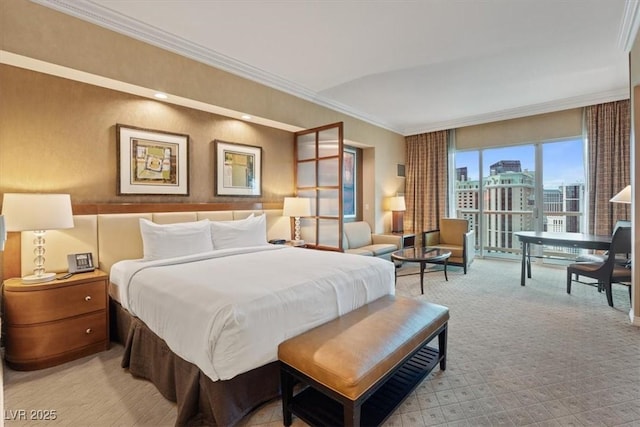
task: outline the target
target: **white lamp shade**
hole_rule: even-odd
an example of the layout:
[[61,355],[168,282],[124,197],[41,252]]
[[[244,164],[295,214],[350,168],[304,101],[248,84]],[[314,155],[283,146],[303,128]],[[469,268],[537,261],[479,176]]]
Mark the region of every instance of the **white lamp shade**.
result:
[[630,204],[631,202],[631,185],[628,185],[622,190],[609,200],[611,201],[609,202],[617,203],[621,203]]
[[285,197],[284,200],[283,212],[283,216],[294,217],[303,217],[311,215],[311,201],[309,198]]
[[406,206],[404,196],[394,196],[396,197],[391,197],[389,200],[389,209],[392,211],[406,211]]
[[7,193],[3,195],[2,214],[5,219],[6,231],[22,231],[49,230],[74,228],[70,195],[66,194],[42,194],[20,193]]

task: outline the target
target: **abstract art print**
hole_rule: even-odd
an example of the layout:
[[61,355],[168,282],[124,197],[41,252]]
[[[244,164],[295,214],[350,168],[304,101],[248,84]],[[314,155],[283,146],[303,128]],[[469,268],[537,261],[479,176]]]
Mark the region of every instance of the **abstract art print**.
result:
[[118,156],[118,194],[146,194],[189,195],[188,150],[189,135],[139,128],[118,124],[116,125]]

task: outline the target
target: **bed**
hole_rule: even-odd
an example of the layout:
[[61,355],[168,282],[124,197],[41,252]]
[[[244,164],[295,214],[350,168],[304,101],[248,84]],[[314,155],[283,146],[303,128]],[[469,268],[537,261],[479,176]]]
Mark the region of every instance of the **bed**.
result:
[[[266,240],[264,217],[250,217],[242,220],[228,221],[201,221],[160,225],[139,218],[144,249],[142,258],[119,260],[110,268],[113,328],[124,341],[125,351],[122,363],[135,376],[151,380],[166,398],[178,402],[177,425],[234,425],[256,406],[279,395],[279,377],[277,361],[277,345],[285,340],[355,309],[384,295],[394,294],[394,268],[392,263],[378,258],[268,244]],[[199,228],[203,232],[209,230],[210,235],[186,235],[183,229],[176,237],[170,234],[181,227]],[[163,233],[144,233],[144,226]],[[207,239],[213,242],[213,247],[206,247]]]
[[[281,205],[253,203],[215,204],[117,204],[73,205],[75,228],[47,232],[47,246],[51,253],[47,258],[47,268],[60,273],[67,270],[66,254],[91,252],[102,270],[110,273],[110,329],[112,340],[124,343],[123,366],[134,376],[150,380],[167,399],[177,402],[177,425],[235,425],[253,408],[280,395],[279,373],[275,352],[278,341],[352,310],[384,294],[394,294],[394,269],[391,263],[382,259],[324,251],[268,245],[265,240],[290,236],[290,219],[282,216]],[[165,292],[171,302],[186,295],[188,287],[198,286],[191,276],[192,266],[202,262],[214,264],[206,277],[220,286],[226,283],[238,283],[243,276],[240,310],[271,309],[269,318],[280,324],[247,320],[245,331],[257,326],[261,333],[245,334],[249,343],[231,342],[226,353],[219,342],[210,360],[192,350],[184,351],[162,327],[153,322],[154,311],[160,310],[157,306],[139,307],[128,293],[130,287],[143,300],[147,298],[143,284],[136,282],[146,276],[156,283],[157,276],[167,278]],[[143,219],[152,230],[157,225],[197,223],[186,227],[203,227],[201,221],[208,220],[211,245],[215,236],[218,244],[213,249],[200,234],[168,245],[162,235],[166,230],[160,226],[160,233],[151,233],[160,244],[149,260],[145,258],[145,246],[140,224]],[[20,272],[5,268],[4,273],[10,277],[26,274],[32,269],[31,233],[11,234],[3,255],[12,259],[5,267],[20,266]],[[240,224],[252,216],[263,219],[259,231]],[[221,333],[222,339],[233,337],[232,329]],[[149,300],[158,297],[152,284]],[[230,322],[237,332],[244,324]],[[221,294],[219,301],[232,296]],[[286,305],[293,310],[278,310]],[[213,233],[211,223],[217,224]]]

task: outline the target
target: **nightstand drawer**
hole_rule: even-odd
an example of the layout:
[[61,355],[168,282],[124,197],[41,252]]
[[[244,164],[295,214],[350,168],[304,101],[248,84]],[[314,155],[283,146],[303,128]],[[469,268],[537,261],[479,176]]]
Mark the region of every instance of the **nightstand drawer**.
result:
[[6,359],[11,362],[14,354],[19,355],[20,362],[27,362],[31,360],[43,359],[62,354],[103,342],[108,346],[107,333],[107,319],[104,312],[81,316],[59,321],[46,323],[31,327],[7,326]]
[[106,309],[105,281],[100,281],[69,286],[55,287],[29,292],[12,292],[11,298],[5,298],[5,308],[7,325],[24,325],[57,320]]

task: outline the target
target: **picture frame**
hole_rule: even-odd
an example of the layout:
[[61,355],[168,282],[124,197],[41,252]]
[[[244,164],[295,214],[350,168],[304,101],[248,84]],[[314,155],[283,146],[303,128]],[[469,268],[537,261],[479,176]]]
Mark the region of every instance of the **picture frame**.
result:
[[189,195],[189,135],[142,128],[116,123],[118,171],[118,195]]
[[214,163],[216,166],[214,187],[216,196],[248,196],[252,197],[261,196],[261,175],[262,169],[261,165],[262,147],[229,142],[219,140],[215,140],[215,158]]

